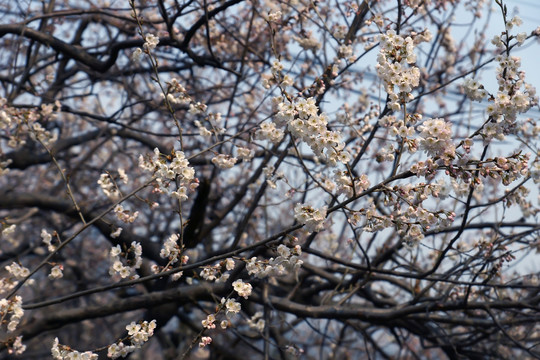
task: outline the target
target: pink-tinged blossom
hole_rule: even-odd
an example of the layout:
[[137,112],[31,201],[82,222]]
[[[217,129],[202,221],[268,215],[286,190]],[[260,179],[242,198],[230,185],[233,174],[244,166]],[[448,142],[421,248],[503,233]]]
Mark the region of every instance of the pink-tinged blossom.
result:
[[8,352],[9,354],[20,355],[26,350],[26,346],[22,342],[22,336],[17,336],[13,341],[12,343],[8,345]]
[[205,319],[201,321],[203,327],[207,329],[213,329],[216,327],[215,323],[216,319],[214,314],[209,314]]
[[199,347],[202,348],[212,343],[212,338],[207,336],[203,336],[205,337],[202,337],[200,342],[199,343]]
[[51,270],[48,276],[51,279],[55,279],[62,278],[63,276],[63,266],[61,265],[55,265]]

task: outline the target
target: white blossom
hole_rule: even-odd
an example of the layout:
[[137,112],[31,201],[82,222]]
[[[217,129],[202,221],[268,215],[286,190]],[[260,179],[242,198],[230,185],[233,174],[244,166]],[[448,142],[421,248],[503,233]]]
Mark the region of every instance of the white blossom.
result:
[[235,281],[232,284],[234,289],[238,294],[246,299],[251,295],[252,290],[252,286],[248,283],[244,283],[243,280],[240,279]]
[[226,314],[237,314],[240,312],[241,308],[241,304],[235,300],[230,298],[228,299],[222,298],[221,301],[222,304],[225,304],[226,310]]
[[228,169],[233,167],[237,161],[237,158],[233,157],[229,156],[231,155],[220,154],[213,158],[212,159],[212,163],[216,165],[219,168],[224,169]]
[[0,313],[2,317],[3,323],[7,323],[7,332],[11,332],[15,331],[17,326],[20,322],[24,313],[22,306],[22,297],[18,295],[8,299],[0,299]]
[[26,350],[26,346],[22,342],[22,336],[17,336],[11,345],[8,346],[8,353],[10,354],[21,355]]
[[158,44],[159,42],[159,38],[152,34],[147,34],[145,37],[145,43],[143,44],[143,48],[148,51],[154,50]]
[[55,265],[51,270],[49,275],[47,276],[51,279],[55,279],[62,278],[63,276],[63,266],[61,265]]
[[295,214],[295,218],[299,223],[304,224],[307,231],[310,232],[314,232],[321,231],[323,228],[324,221],[326,217],[327,206],[324,206],[318,209],[311,206],[312,205],[298,203],[294,209]]

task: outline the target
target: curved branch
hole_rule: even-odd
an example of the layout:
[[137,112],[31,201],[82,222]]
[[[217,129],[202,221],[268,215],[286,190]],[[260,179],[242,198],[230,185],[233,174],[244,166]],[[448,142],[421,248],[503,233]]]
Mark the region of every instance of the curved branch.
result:
[[[78,46],[71,45],[57,38],[20,24],[11,24],[7,25],[0,25],[0,38],[10,33],[28,38],[52,48],[56,51],[99,72],[105,72],[114,65],[118,57],[120,50],[136,47],[143,46],[143,39],[138,39],[128,40],[121,42],[117,42],[112,46],[109,54],[109,58],[105,61],[101,61],[88,53]],[[160,42],[165,45],[169,43],[168,38],[164,39],[160,39]]]
[[[50,210],[64,214],[75,219],[79,219],[79,215],[73,206],[72,202],[44,194],[13,192],[8,190],[0,193],[0,209],[32,208],[36,207],[43,210]],[[110,238],[112,219],[101,218],[94,222],[93,224],[112,244],[125,244],[128,246],[133,241],[141,243],[144,255],[160,264],[164,264],[164,260],[160,256],[160,245],[144,237],[137,235],[126,230],[123,231],[118,238]],[[94,219],[101,215],[96,211],[82,208],[81,211],[86,219]]]
[[[30,339],[47,331],[57,329],[70,324],[83,321],[135,310],[152,308],[159,305],[175,303],[180,306],[195,301],[212,301],[215,296],[224,296],[230,289],[230,285],[225,283],[209,284],[205,283],[198,285],[181,287],[159,292],[155,292],[109,302],[95,306],[90,306],[81,308],[65,309],[64,307],[58,308],[58,311],[50,311],[42,318],[28,323],[13,335],[18,336],[22,335],[25,340]],[[5,349],[5,342],[0,342],[0,351]]]

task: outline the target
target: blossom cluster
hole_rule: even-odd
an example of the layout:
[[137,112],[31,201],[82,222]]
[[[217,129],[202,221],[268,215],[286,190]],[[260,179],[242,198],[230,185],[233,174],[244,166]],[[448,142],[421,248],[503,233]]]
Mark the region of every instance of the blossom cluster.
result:
[[205,113],[207,109],[207,105],[200,102],[196,102],[192,101],[189,105],[189,108],[188,113],[190,113],[192,115],[201,115]]
[[[455,179],[459,179],[463,182],[463,186],[454,186],[459,190],[456,194],[467,194],[469,190],[469,185],[473,180],[478,191],[482,189],[482,181],[481,177],[498,180],[504,185],[508,185],[514,181],[524,176],[532,175],[529,171],[529,161],[530,155],[519,152],[507,157],[502,157],[490,158],[484,161],[471,160],[466,156],[461,156],[457,161],[456,165],[451,165],[446,167],[446,171],[448,175]],[[432,176],[432,173],[437,169],[438,165],[429,159],[427,162],[419,162],[411,167],[411,171],[420,176],[423,175],[427,177]],[[482,177],[473,176],[474,172],[476,172]]]
[[320,158],[325,161],[330,165],[335,165],[339,162],[346,163],[350,160],[350,156],[348,152],[344,150],[345,145],[341,138],[341,134],[337,131],[328,130],[328,116],[324,113],[319,113],[319,109],[314,98],[298,98],[293,103],[282,97],[278,97],[272,101],[277,104],[277,113],[274,118],[274,122],[278,125],[285,124],[292,135],[300,139],[310,146],[313,152]]
[[0,294],[6,293],[14,288],[18,283],[18,281],[15,281],[13,278],[9,277],[8,278],[4,277],[0,277]]
[[[399,119],[394,115],[386,115],[379,119],[379,125],[388,129],[388,133],[392,136],[399,136],[404,142],[403,144],[405,149],[410,153],[416,152],[418,148],[418,139],[414,138],[417,132],[415,127],[423,118],[422,114],[416,113],[407,113],[404,119]],[[390,143],[377,152],[377,159],[379,162],[386,161],[393,161],[395,150],[394,145]]]
[[[126,330],[128,331],[128,336],[125,340],[114,343],[108,347],[107,355],[109,358],[116,359],[120,357],[125,357],[129,354],[142,347],[143,344],[146,343],[153,334],[156,327],[156,320],[152,320],[151,322],[145,321],[141,323],[137,323],[133,322],[126,326]],[[57,360],[98,360],[98,355],[90,351],[82,352],[74,350],[67,346],[59,344],[59,338],[55,338],[51,351],[53,358]],[[127,345],[123,342],[129,340],[129,345]]]
[[117,186],[112,179],[109,173],[102,173],[100,176],[99,180],[97,182],[100,186],[105,195],[112,200],[118,200],[121,196],[120,192]]
[[116,359],[120,357],[125,357],[129,354],[142,347],[143,344],[146,343],[153,334],[156,327],[156,320],[149,321],[151,322],[146,321],[139,323],[132,322],[125,327],[128,332],[128,337],[125,341],[129,340],[131,344],[127,345],[122,341],[122,342],[115,343],[109,346],[107,355],[109,358]]
[[145,37],[145,41],[143,45],[143,48],[148,51],[154,50],[159,43],[159,38],[152,34],[147,34]]
[[201,339],[200,343],[199,341],[199,347],[202,348],[212,343],[212,338],[208,336],[203,336]]
[[292,86],[294,84],[294,80],[290,75],[282,73],[284,67],[282,63],[275,59],[272,64],[271,70],[271,74],[262,74],[262,86],[266,89],[270,89],[274,85],[279,84],[282,89]]
[[[229,316],[238,314],[241,310],[241,304],[237,300],[230,298],[226,298],[222,297],[220,302],[220,306],[217,307],[217,312],[215,313],[208,314],[205,319],[202,320],[201,323],[204,329],[216,329],[216,317],[218,313],[224,310],[227,318],[221,321],[220,322],[220,329],[227,329],[230,325],[230,321]],[[212,337],[202,337],[201,341],[199,344],[200,347],[204,347],[208,345],[212,342]]]
[[215,324],[216,318],[214,314],[210,314],[206,317],[207,318],[201,321],[201,322],[204,328],[209,329],[213,329],[216,327]]
[[16,229],[16,225],[14,224],[13,224],[3,228],[1,234],[4,239],[7,239],[11,237],[14,233]]
[[167,238],[167,239],[164,243],[160,252],[160,257],[168,259],[170,264],[175,264],[178,260],[181,252],[178,243],[179,237],[177,234],[173,234]]
[[246,299],[251,295],[252,289],[252,284],[243,282],[243,280],[239,279],[232,283],[233,287],[233,288],[238,294],[238,295],[243,297]]
[[306,204],[302,204],[298,203],[294,209],[295,214],[295,218],[299,223],[303,224],[308,232],[317,232],[322,230],[324,222],[326,215],[327,208],[328,207],[324,206],[318,209],[310,205]]
[[[195,172],[193,167],[189,166],[189,162],[182,151],[173,151],[172,158],[169,164],[168,157],[162,156],[156,147],[153,158],[147,157],[139,156],[139,167],[148,171],[155,172],[157,186],[154,190],[159,193],[165,193],[181,201],[187,200],[187,194],[188,188],[193,190],[199,185],[195,178]],[[176,190],[171,190],[170,185],[172,180],[176,180],[178,185]]]
[[237,147],[236,149],[238,158],[245,161],[249,161],[253,158],[255,154],[254,150],[246,147]]
[[472,100],[476,101],[480,101],[486,98],[489,94],[482,84],[472,78],[468,78],[463,81],[462,88],[465,94]]
[[[279,256],[275,259],[271,257],[269,264],[266,268],[266,275],[273,269],[280,273],[284,273],[286,267],[291,268],[298,268],[302,263],[298,258],[301,253],[300,245],[292,249],[284,245],[280,245],[277,250]],[[217,320],[218,313],[224,310],[228,318],[219,322],[222,329],[227,329],[230,325],[229,316],[238,314],[241,310],[241,305],[235,298],[221,298],[221,304],[215,313],[208,314],[201,322],[204,329],[215,329]],[[230,277],[228,271],[235,269],[235,262],[233,258],[228,258],[212,266],[204,266],[200,274],[201,278],[210,281],[217,281],[221,282],[225,281]],[[233,289],[238,295],[246,299],[251,295],[253,288],[251,284],[239,278],[232,283]],[[255,258],[250,261],[246,261],[249,275],[252,275],[257,272],[260,273],[260,264]],[[212,342],[212,337],[206,336],[201,338],[199,346],[204,347],[208,345]],[[260,320],[257,325],[260,327],[262,322],[264,328],[264,321]]]
[[8,353],[10,354],[21,355],[26,350],[26,346],[22,342],[22,336],[17,336],[13,341],[13,342],[7,344],[8,348]]
[[112,276],[118,273],[123,279],[131,276],[131,278],[136,278],[139,276],[134,273],[136,269],[140,268],[142,264],[142,246],[137,242],[133,241],[128,249],[124,253],[119,245],[115,245],[117,246],[111,248],[110,252],[110,256],[112,263],[108,273]]
[[339,47],[337,56],[340,58],[346,59],[350,62],[354,62],[356,59],[352,45],[346,45],[344,44]]
[[53,345],[51,349],[51,353],[54,360],[98,360],[98,355],[90,351],[81,352],[74,350],[67,346],[59,344],[59,338],[55,338]]
[[[230,325],[230,321],[229,316],[238,314],[241,310],[241,304],[236,300],[232,298],[226,298],[222,297],[220,302],[220,306],[217,307],[216,313],[210,313],[200,322],[205,330],[215,329],[217,320],[216,316],[224,309],[227,318],[220,322],[220,329],[227,329]],[[251,295],[252,289],[251,284],[247,283],[240,279],[232,283],[233,288],[238,294],[246,299]],[[201,338],[199,345],[199,347],[204,347],[208,345],[212,342],[212,337],[206,336]],[[227,265],[232,271],[234,262]]]
[[503,185],[507,185],[523,176],[527,176],[529,172],[528,163],[530,155],[518,153],[508,157],[497,157],[487,162],[480,168],[479,172],[481,176],[488,177],[488,176],[493,179],[500,179]]
[[2,323],[7,323],[7,332],[13,332],[16,328],[20,322],[24,313],[22,306],[22,296],[15,296],[9,300],[4,298],[0,300],[0,319],[2,319]]
[[[168,258],[168,263],[166,266],[162,266],[155,264],[151,265],[151,270],[155,275],[163,271],[167,271],[173,268],[173,264],[180,260],[182,265],[186,264],[189,260],[189,256],[185,255],[179,256],[181,253],[179,245],[174,239],[179,237],[173,233],[167,240],[164,244],[161,250],[160,255],[161,257]],[[171,281],[176,281],[180,279],[183,275],[183,271],[175,271],[171,276]],[[192,282],[192,278],[188,278],[188,282]]]
[[199,120],[195,120],[194,123],[194,125],[198,128],[199,132],[199,135],[203,136],[208,138],[212,136],[212,132],[205,127]]
[[[114,200],[118,200],[121,196],[120,189],[119,191],[118,186],[114,180],[109,173],[104,173],[99,176],[99,180],[97,182],[103,192],[109,199]],[[124,184],[128,184],[128,177],[124,169],[118,168],[118,174],[120,179]]]
[[[389,106],[392,110],[397,111],[401,108],[401,104],[410,101],[413,97],[411,93],[412,89],[418,86],[420,78],[420,72],[419,68],[413,65],[416,61],[416,56],[414,52],[415,42],[411,36],[404,37],[398,34],[393,30],[388,30],[385,34],[381,34],[380,39],[380,51],[377,60],[377,65],[376,67],[378,75],[383,81],[385,89],[389,96]],[[429,32],[426,30],[423,35],[418,37],[421,41],[430,41]],[[398,89],[397,93],[394,88]]]
[[404,244],[409,248],[415,248],[420,242],[424,237],[423,231],[421,227],[420,226],[415,224],[416,225],[409,226],[406,231],[402,231],[402,235],[403,243]]
[[261,140],[268,140],[273,143],[279,143],[282,139],[284,135],[284,131],[278,128],[273,122],[262,122],[255,134],[255,138]]
[[416,163],[411,166],[410,171],[420,177],[421,176],[425,176],[423,177],[429,178],[433,176],[438,168],[439,167],[437,163],[430,158],[429,158],[425,161],[420,161]]
[[233,167],[237,161],[237,158],[229,155],[221,154],[219,154],[213,158],[211,160],[213,164],[222,169],[228,169]]
[[334,181],[337,185],[337,195],[343,194],[347,197],[351,197],[356,194],[357,195],[361,193],[369,188],[370,184],[368,177],[364,174],[359,177],[354,177],[347,171],[343,171],[336,170],[334,173]]
[[509,207],[515,204],[519,205],[521,212],[525,218],[530,216],[534,216],[540,212],[540,210],[534,207],[528,199],[530,199],[530,189],[524,186],[521,186],[511,192],[507,188],[506,193],[504,200],[506,206]]
[[191,98],[182,84],[180,84],[176,78],[172,78],[167,84],[167,90],[165,95],[169,103],[174,104],[185,105],[189,104],[192,100]]
[[46,229],[42,229],[40,235],[42,239],[42,242],[46,245],[49,252],[54,252],[56,248],[52,243],[52,235],[49,233],[48,233]]
[[150,52],[151,51],[155,49],[159,43],[159,38],[152,34],[147,34],[144,38],[145,42],[143,44],[143,49],[139,48],[135,49],[134,53],[132,55],[132,60],[135,61],[139,61],[143,53],[143,52],[149,54]]
[[200,273],[201,278],[207,281],[226,282],[231,275],[227,272],[235,269],[235,262],[232,258],[228,258],[223,261],[214,265],[209,266],[205,266]]
[[274,11],[269,11],[268,14],[267,20],[270,22],[279,22],[282,16],[282,12],[278,10]]
[[259,278],[263,278],[269,276],[282,276],[293,272],[302,266],[303,262],[300,258],[302,252],[299,244],[292,248],[287,247],[286,245],[280,244],[277,249],[278,257],[272,257],[268,260],[263,261],[253,257],[246,261],[246,269],[249,275],[255,276]]
[[377,209],[374,203],[352,216],[349,221],[354,225],[362,218],[359,213],[363,214],[366,221],[363,230],[370,232],[376,232],[384,229],[393,227],[398,233],[407,247],[414,247],[423,239],[425,230],[436,228],[442,229],[448,227],[455,220],[455,213],[443,210],[433,211],[424,208],[423,202],[430,198],[445,198],[448,194],[450,190],[442,180],[428,184],[424,183],[414,184],[403,184],[394,186],[392,189],[384,189],[384,204],[392,210],[391,214],[380,214]]
[[[53,104],[43,104],[38,108],[24,109],[8,106],[6,98],[0,98],[0,130],[3,130],[9,139],[7,145],[13,148],[18,148],[26,143],[24,135],[28,135],[32,140],[37,141],[47,147],[53,146],[57,139],[57,133],[47,130],[44,126],[47,122],[54,121],[57,116],[56,110],[60,109],[61,105],[58,101]],[[5,167],[9,164],[4,162],[1,167]]]
[[10,265],[5,266],[5,269],[14,277],[19,280],[26,278],[30,273],[29,269],[15,262],[14,262]]
[[515,36],[508,33],[515,26],[519,26],[522,22],[520,18],[516,16],[506,22],[506,30],[499,35],[494,36],[491,42],[501,54],[494,59],[499,63],[496,72],[498,87],[497,94],[490,94],[485,90],[483,85],[473,79],[466,79],[462,86],[465,93],[471,100],[480,101],[489,96],[490,103],[486,109],[491,120],[484,126],[482,133],[485,142],[495,138],[502,141],[505,135],[515,131],[515,124],[518,114],[527,112],[532,107],[537,105],[539,101],[535,87],[525,82],[525,73],[520,70],[521,62],[519,57],[509,55],[508,50],[512,39],[516,39],[516,43],[519,47],[526,38],[526,33],[521,33]]
[[117,204],[113,210],[117,218],[122,221],[126,223],[133,223],[139,215],[139,211],[137,211],[133,212],[129,210],[124,208],[122,204]]
[[57,133],[52,133],[44,128],[39,122],[35,122],[31,124],[30,132],[30,136],[32,139],[41,143],[45,146],[48,147],[52,146],[57,140]]
[[455,146],[452,140],[452,134],[451,123],[447,122],[443,119],[436,118],[434,119],[429,119],[423,122],[419,129],[421,131],[419,144],[421,148],[425,150],[428,155],[439,157],[448,165],[455,157]]
[[507,123],[515,121],[518,113],[523,113],[527,111],[533,106],[539,103],[536,94],[536,89],[531,85],[524,82],[524,73],[519,70],[521,63],[521,59],[515,56],[499,55],[495,58],[499,65],[497,72],[497,80],[499,87],[499,91],[494,98],[494,102],[488,106],[487,110],[489,115],[496,119],[501,115]]

